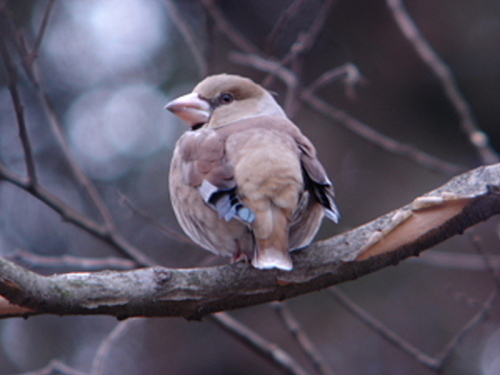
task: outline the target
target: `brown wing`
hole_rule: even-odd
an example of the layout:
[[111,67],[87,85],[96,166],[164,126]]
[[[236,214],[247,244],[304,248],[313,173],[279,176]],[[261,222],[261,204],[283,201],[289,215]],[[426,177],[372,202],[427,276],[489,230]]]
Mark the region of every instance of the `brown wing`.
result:
[[335,197],[333,185],[328,178],[324,168],[317,158],[315,148],[307,138],[304,135],[300,134],[295,138],[301,152],[301,162],[306,180],[306,185],[313,193],[318,200],[325,208],[325,214],[328,218],[337,223],[340,218],[340,213],[335,203],[334,198]]
[[249,223],[253,222],[255,216],[253,212],[243,205],[236,192],[237,185],[234,175],[234,168],[227,159],[225,151],[225,140],[216,131],[209,129],[202,129],[194,131],[189,131],[181,138],[177,146],[181,157],[184,183],[197,189],[206,203],[217,211],[227,222],[235,217]]
[[306,187],[324,207],[326,216],[334,222],[338,222],[340,218],[340,213],[334,201],[335,196],[333,186],[326,173],[322,165],[317,158],[316,151],[309,139],[304,136],[296,125],[287,118],[279,116],[260,116],[233,123],[231,125],[222,127],[217,129],[221,137],[225,138],[233,132],[241,130],[249,127],[258,128],[275,129],[280,132],[288,134],[294,138],[300,151],[300,159],[304,174]]

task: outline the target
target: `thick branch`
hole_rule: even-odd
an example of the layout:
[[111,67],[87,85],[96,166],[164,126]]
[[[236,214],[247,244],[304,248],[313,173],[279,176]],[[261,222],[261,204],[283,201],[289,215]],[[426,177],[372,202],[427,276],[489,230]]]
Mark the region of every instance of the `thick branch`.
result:
[[[0,294],[13,303],[35,311],[18,315],[55,314],[109,314],[122,319],[134,316],[181,316],[190,319],[197,319],[214,312],[245,307],[277,300],[282,300],[321,289],[360,277],[401,261],[435,245],[500,212],[500,164],[477,168],[455,178],[445,185],[419,198],[410,204],[351,231],[313,244],[307,248],[293,253],[294,270],[289,272],[274,270],[258,270],[244,263],[208,268],[186,269],[169,269],[161,267],[154,267],[122,272],[76,273],[47,276],[41,276],[0,258]],[[405,213],[410,213],[408,220],[400,221]],[[435,202],[431,207],[423,206],[424,202]]]

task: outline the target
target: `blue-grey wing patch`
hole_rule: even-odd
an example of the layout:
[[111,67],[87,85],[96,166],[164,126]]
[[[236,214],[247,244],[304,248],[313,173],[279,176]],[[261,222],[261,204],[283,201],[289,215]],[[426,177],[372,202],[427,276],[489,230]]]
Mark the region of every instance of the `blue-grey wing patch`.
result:
[[236,187],[229,190],[221,190],[206,180],[203,180],[202,184],[197,188],[205,202],[215,208],[223,220],[229,221],[235,218],[250,224],[255,220],[255,213],[244,205],[236,194]]

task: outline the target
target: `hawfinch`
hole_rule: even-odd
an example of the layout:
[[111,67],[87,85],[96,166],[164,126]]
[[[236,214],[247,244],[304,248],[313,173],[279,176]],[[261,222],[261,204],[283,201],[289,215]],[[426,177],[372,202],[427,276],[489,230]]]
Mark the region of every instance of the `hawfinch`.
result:
[[215,254],[232,257],[233,261],[241,259],[250,259],[254,267],[262,269],[274,268],[292,270],[292,262],[289,251],[309,245],[316,233],[324,215],[335,222],[339,219],[339,212],[335,204],[333,187],[317,157],[315,147],[288,118],[270,93],[249,79],[234,75],[221,74],[208,77],[198,84],[191,93],[178,98],[167,104],[166,108],[190,125],[190,129],[177,142],[171,164],[169,182],[171,201],[178,220],[183,229],[196,243]]

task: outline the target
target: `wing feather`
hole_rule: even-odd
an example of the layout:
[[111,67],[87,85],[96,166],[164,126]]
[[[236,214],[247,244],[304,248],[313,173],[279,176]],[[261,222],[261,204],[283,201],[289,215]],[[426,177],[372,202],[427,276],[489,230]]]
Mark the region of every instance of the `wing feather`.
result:
[[195,131],[187,132],[178,143],[178,148],[182,161],[183,176],[185,183],[197,189],[205,202],[219,213],[220,217],[228,221],[235,218],[251,224],[255,220],[255,214],[243,204],[237,194],[237,183],[234,176],[234,168],[228,160],[225,151],[225,139],[212,129],[201,129]]

